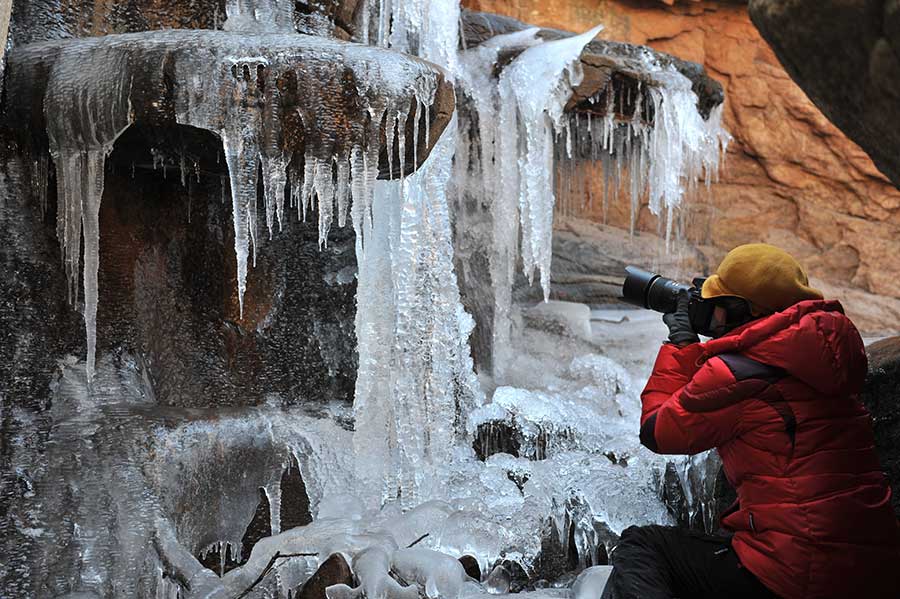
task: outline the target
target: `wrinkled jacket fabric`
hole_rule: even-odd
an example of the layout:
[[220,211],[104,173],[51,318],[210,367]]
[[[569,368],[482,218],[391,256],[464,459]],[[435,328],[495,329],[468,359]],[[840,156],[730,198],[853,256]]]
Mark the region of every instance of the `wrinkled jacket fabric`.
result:
[[734,532],[733,546],[742,563],[769,588],[786,599],[810,599],[832,597],[900,597],[900,531],[891,504],[891,491],[876,454],[870,416],[858,398],[868,369],[864,346],[857,330],[836,301],[810,300],[747,324],[722,338],[683,347],[663,345],[642,397],[641,441],[653,451],[668,454],[695,453],[717,447],[728,479],[737,491],[738,502],[722,519],[722,526]]

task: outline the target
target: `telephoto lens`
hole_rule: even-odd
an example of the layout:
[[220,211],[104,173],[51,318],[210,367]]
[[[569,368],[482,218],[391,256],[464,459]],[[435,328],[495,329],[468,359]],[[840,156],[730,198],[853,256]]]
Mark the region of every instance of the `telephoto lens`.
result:
[[626,266],[627,275],[623,285],[622,293],[625,301],[636,306],[662,313],[668,313],[676,311],[678,295],[682,291],[689,291],[691,286],[633,266]]

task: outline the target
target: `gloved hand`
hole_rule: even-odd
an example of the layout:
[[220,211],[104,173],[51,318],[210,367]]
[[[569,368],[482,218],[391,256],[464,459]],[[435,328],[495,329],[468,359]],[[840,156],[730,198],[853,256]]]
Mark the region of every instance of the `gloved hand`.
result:
[[688,291],[684,290],[679,293],[677,301],[676,311],[672,313],[663,314],[663,320],[669,329],[669,341],[674,344],[680,347],[699,342],[699,338],[692,328],[689,315],[689,305],[690,297]]

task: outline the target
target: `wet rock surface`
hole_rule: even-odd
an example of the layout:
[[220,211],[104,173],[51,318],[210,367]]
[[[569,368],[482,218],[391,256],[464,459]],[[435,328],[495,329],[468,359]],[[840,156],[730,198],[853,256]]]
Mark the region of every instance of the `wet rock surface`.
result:
[[354,582],[352,570],[344,557],[337,552],[326,559],[307,582],[301,587],[295,596],[298,599],[326,599],[326,589],[331,585],[343,584],[352,587]]
[[862,398],[865,405],[872,415],[876,444],[882,467],[891,482],[893,493],[892,499],[895,511],[900,519],[900,337],[892,337],[871,344],[867,349],[869,361],[869,371]]

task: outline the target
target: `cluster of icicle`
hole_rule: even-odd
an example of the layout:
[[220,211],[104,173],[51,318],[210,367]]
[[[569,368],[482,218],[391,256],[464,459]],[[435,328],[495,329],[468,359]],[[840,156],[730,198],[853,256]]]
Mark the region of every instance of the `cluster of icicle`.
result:
[[[639,82],[634,98],[628,97],[624,103],[635,105],[631,119],[619,120],[613,107],[619,103],[611,85],[586,101],[605,111],[602,117],[589,112],[574,112],[568,117],[556,147],[557,181],[557,213],[566,216],[580,216],[594,208],[594,186],[591,181],[598,174],[595,166],[600,165],[603,182],[602,213],[605,221],[610,200],[618,202],[621,190],[627,194],[631,209],[630,230],[634,232],[640,206],[646,201],[652,213],[659,216],[665,213],[665,236],[667,244],[671,242],[676,212],[686,198],[692,197],[701,181],[708,187],[718,174],[730,137],[722,126],[722,105],[714,107],[705,120],[697,110],[697,98],[689,80],[672,67],[662,68],[649,56],[644,59],[652,83]],[[647,122],[644,117],[645,107],[654,120]]]
[[421,169],[406,180],[377,183],[371,225],[359,259],[357,330],[359,361],[354,407],[356,425],[354,439],[359,477],[367,487],[381,489],[380,500],[399,497],[405,505],[416,505],[419,489],[431,474],[434,466],[448,459],[465,430],[465,416],[481,402],[467,339],[475,323],[462,307],[453,266],[452,239],[446,189],[451,171],[456,125],[453,120]]
[[[667,213],[667,238],[671,236],[674,211],[701,179],[708,183],[717,174],[729,137],[721,126],[721,107],[717,107],[705,121],[699,113],[691,82],[672,66],[662,67],[649,52],[642,57],[649,81],[638,86],[637,97],[628,100],[635,105],[634,116],[625,121],[615,114],[612,82],[587,101],[596,103],[601,96],[608,102],[602,117],[563,112],[575,88],[583,79],[579,55],[603,27],[598,27],[578,36],[547,42],[535,38],[535,29],[499,36],[465,53],[461,61],[465,76],[462,83],[477,112],[480,143],[475,153],[480,156],[480,192],[490,206],[493,225],[490,256],[494,301],[493,351],[495,377],[502,377],[503,364],[508,362],[511,297],[517,261],[521,258],[529,283],[537,271],[544,295],[548,298],[554,213],[581,214],[585,198],[592,204],[594,165],[602,165],[607,194],[618,193],[624,170],[628,172],[633,225],[642,201],[647,200],[653,214]],[[500,50],[507,47],[525,48],[494,81],[490,76]],[[650,123],[643,118],[645,110],[655,116]]]
[[[420,488],[427,483],[435,464],[446,463],[458,441],[465,436],[465,418],[483,399],[475,376],[468,340],[475,323],[462,307],[453,262],[453,246],[449,200],[449,184],[458,137],[455,116],[421,169],[405,180],[378,183],[366,247],[358,254],[359,272],[357,326],[359,365],[354,404],[358,476],[368,486],[380,489],[382,500],[399,497],[405,506],[416,505]],[[363,7],[364,14],[371,14],[376,25],[371,42],[435,62],[452,77],[458,73],[459,0],[395,2],[382,0]]]
[[[253,36],[241,38],[179,32],[156,32],[151,36],[130,33],[106,44],[102,37],[83,44],[81,51],[61,53],[55,62],[45,101],[51,155],[56,167],[59,204],[57,229],[63,250],[72,303],[77,299],[79,274],[83,271],[88,376],[93,376],[96,343],[97,273],[99,262],[99,209],[103,191],[105,159],[117,138],[134,121],[130,104],[130,57],[163,45],[214,49],[218,60],[193,61],[191,52],[178,53],[175,68],[178,73],[196,72],[193,80],[176,87],[175,108],[178,123],[211,130],[221,137],[229,173],[234,224],[238,298],[242,314],[248,262],[258,243],[257,186],[263,184],[266,224],[270,236],[285,223],[284,198],[289,194],[290,204],[302,219],[316,206],[321,244],[325,244],[333,222],[342,227],[351,218],[361,248],[371,221],[372,201],[379,165],[383,122],[389,140],[399,146],[401,161],[410,142],[418,148],[420,137],[428,137],[429,112],[437,89],[437,74],[426,65],[388,55],[376,63],[364,47],[345,54],[340,43],[320,39],[315,56],[322,63],[347,65],[369,86],[361,85],[359,92],[365,109],[349,132],[321,132],[332,145],[307,143],[304,157],[295,157],[281,148],[282,119],[278,86],[261,86],[255,74],[262,67],[277,75],[296,68],[300,82],[313,57],[304,64],[293,64],[297,54],[290,54],[294,36],[271,36],[254,45]],[[305,125],[309,130],[328,125],[316,122],[316,95],[311,94]],[[413,119],[414,139],[405,140],[406,122]],[[47,178],[42,158],[36,163],[36,177]],[[275,44],[268,56],[259,56],[262,45]],[[232,52],[249,56],[235,58]]]
[[[536,37],[538,29],[530,29],[493,38],[464,54],[462,86],[474,102],[479,124],[481,193],[491,207],[492,229],[490,259],[491,278],[494,293],[493,356],[496,376],[508,360],[511,295],[517,262],[520,252],[529,281],[537,269],[546,295],[549,291],[549,280],[555,198],[553,193],[554,143],[565,122],[564,109],[574,89],[583,79],[579,58],[584,48],[603,28],[599,26],[581,35],[545,43]],[[505,48],[525,48],[514,61],[503,70],[498,81],[493,79],[492,71],[500,52]]]

